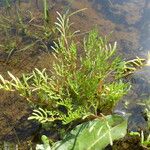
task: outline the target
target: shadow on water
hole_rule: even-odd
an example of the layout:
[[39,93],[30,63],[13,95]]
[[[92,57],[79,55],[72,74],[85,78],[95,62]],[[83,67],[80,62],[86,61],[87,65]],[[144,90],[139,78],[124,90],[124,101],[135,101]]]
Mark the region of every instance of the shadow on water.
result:
[[[50,0],[48,1],[54,5],[54,11],[59,10],[65,10],[69,8],[72,10],[80,9],[86,7],[88,8],[86,12],[84,12],[80,15],[76,15],[74,19],[77,25],[76,27],[77,29],[81,27],[81,31],[83,28],[85,31],[96,24],[99,29],[105,34],[109,33],[109,32],[113,31],[113,37],[114,37],[113,41],[117,41],[121,49],[123,50],[119,52],[125,54],[125,59],[132,58],[137,55],[142,56],[146,58],[147,53],[150,49],[150,1],[148,0],[89,0],[85,0],[77,1],[73,0],[67,5],[63,5],[69,3],[64,0]],[[116,109],[122,111],[132,112],[129,123],[131,126],[137,122],[139,122],[141,128],[141,124],[146,121],[145,117],[143,113],[143,107],[136,104],[150,97],[150,79],[148,78],[150,75],[150,67],[144,67],[139,70],[134,74],[129,79],[133,86],[133,87],[129,93],[119,104]],[[21,115],[17,122],[12,130],[15,130],[17,135],[21,139],[25,140],[29,136],[35,132],[40,127],[36,124],[31,124],[35,127],[33,129],[31,125],[28,125],[26,123],[27,116]],[[41,57],[41,54],[45,56],[42,52],[40,55],[36,55],[36,58],[28,59],[28,58],[26,62],[32,60],[28,68],[33,69]],[[1,140],[9,140],[9,141],[13,140],[16,135],[12,134],[6,134],[1,137]],[[21,0],[20,2],[24,4],[23,7],[24,7],[31,1],[27,0]],[[31,7],[35,10],[38,9],[41,11],[40,3],[38,3],[38,7]],[[4,5],[4,1],[0,0],[0,9],[2,9]],[[44,56],[44,62],[41,62],[40,67],[45,67],[43,63],[47,62],[46,61]],[[125,108],[126,102],[130,103],[128,109]],[[1,71],[6,71],[11,67],[6,68],[4,67]],[[24,65],[18,69],[21,74],[21,69],[24,69]],[[31,65],[34,59],[37,59],[38,56],[38,60],[34,61],[34,65]],[[7,120],[7,116],[0,115],[1,116]],[[13,0],[12,4],[18,1],[17,0]],[[35,0],[32,3],[40,1]],[[35,53],[29,55],[32,57]],[[38,18],[38,14],[34,17]],[[17,114],[14,118],[19,116]],[[25,124],[27,126],[21,126]],[[23,39],[28,41],[28,39]],[[11,69],[13,70],[13,65]],[[143,127],[146,128],[146,125]],[[8,96],[6,100],[10,98],[8,98]]]

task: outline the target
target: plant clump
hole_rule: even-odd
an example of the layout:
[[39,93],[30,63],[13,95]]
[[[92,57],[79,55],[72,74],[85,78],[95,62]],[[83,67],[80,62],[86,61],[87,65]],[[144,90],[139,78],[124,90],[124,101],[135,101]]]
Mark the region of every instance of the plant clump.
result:
[[116,43],[111,44],[107,41],[107,37],[100,37],[97,30],[92,30],[84,40],[83,43],[83,48],[82,50],[84,54],[82,56],[78,56],[77,45],[74,41],[73,37],[76,32],[72,33],[70,31],[70,25],[69,19],[71,15],[67,14],[62,15],[58,13],[58,16],[56,24],[56,28],[60,34],[58,41],[53,48],[54,50],[53,56],[54,55],[56,59],[53,65],[53,69],[52,69],[50,74],[47,73],[46,69],[41,70],[35,69],[31,74],[25,75],[24,73],[21,79],[16,77],[9,72],[8,73],[12,80],[9,81],[0,76],[1,81],[0,88],[3,89],[13,91],[17,91],[23,96],[36,105],[36,109],[32,115],[29,119],[36,119],[42,123],[49,122],[53,122],[57,120],[61,121],[64,125],[72,122],[85,116],[93,115],[97,116],[101,113],[107,112],[106,110],[110,112],[115,105],[122,96],[126,94],[130,86],[119,79],[117,81],[118,75],[118,70],[122,69],[124,68],[120,68],[121,59],[115,55],[116,51]]

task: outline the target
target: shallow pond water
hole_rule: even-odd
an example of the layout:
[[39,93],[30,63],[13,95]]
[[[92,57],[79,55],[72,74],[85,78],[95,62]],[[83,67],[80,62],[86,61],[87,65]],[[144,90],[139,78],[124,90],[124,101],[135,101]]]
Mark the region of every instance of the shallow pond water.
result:
[[[70,9],[70,12],[80,9],[87,8],[84,12],[79,13],[72,17],[72,21],[74,22],[74,29],[80,29],[81,33],[85,33],[91,29],[96,26],[102,35],[106,35],[111,33],[110,38],[111,42],[117,41],[118,43],[119,54],[123,56],[124,59],[130,59],[136,56],[140,56],[146,58],[147,54],[150,49],[150,0],[73,0],[69,1],[63,0],[48,0],[49,4],[49,10],[52,17],[51,21],[55,20],[56,11],[64,12],[68,9]],[[11,95],[7,97],[7,93],[1,92],[0,101],[1,106],[0,119],[1,126],[0,129],[0,140],[8,140],[17,142],[17,139],[22,140],[27,139],[35,134],[36,131],[40,129],[38,124],[29,123],[29,121],[26,121],[22,118],[27,118],[31,112],[26,102],[19,97],[17,99],[13,99]],[[32,47],[28,51],[24,51],[20,53],[15,53],[6,64],[5,62],[7,55],[0,50],[0,73],[5,75],[8,70],[19,76],[24,72],[30,72],[35,67],[41,68],[45,67],[47,68],[51,68],[50,62],[54,59],[48,57],[46,52],[41,47],[37,49]],[[127,102],[132,103],[129,108],[129,112],[135,111],[136,103],[144,99],[149,98],[150,94],[150,80],[148,77],[150,74],[150,67],[144,67],[137,71],[131,78],[131,83],[134,85],[128,96],[123,99],[119,104],[116,109],[120,111],[124,111],[124,104]],[[33,16],[36,21],[34,22],[41,24],[40,18],[43,13],[43,7],[41,1],[35,0],[30,1],[28,0],[20,0],[20,9],[24,11],[24,15],[28,16],[29,14]],[[10,4],[12,8],[7,9],[3,8],[6,6],[4,0],[0,0],[0,11],[3,16],[8,16],[14,17],[14,14],[10,14],[10,12],[15,12],[14,9],[16,9],[15,4],[19,2],[15,0]],[[21,50],[27,44],[33,41],[35,39],[27,39],[22,35],[17,35],[17,42],[20,41],[25,43],[23,45],[19,45]],[[29,125],[28,131],[24,136],[20,133],[24,133],[24,129]],[[0,45],[4,41],[1,32]],[[30,22],[29,18],[25,17],[25,22]],[[25,127],[19,127],[22,123],[27,125]],[[50,41],[45,41],[49,44]],[[143,94],[146,96],[143,99]],[[30,126],[33,125],[33,128]],[[33,13],[29,13],[30,11]],[[9,120],[6,118],[10,118]],[[15,34],[15,27],[14,32]]]

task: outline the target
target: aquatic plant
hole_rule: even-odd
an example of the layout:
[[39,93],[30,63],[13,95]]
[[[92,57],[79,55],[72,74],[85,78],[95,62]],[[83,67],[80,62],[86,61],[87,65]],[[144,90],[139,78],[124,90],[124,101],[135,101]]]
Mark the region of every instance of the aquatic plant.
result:
[[81,150],[85,149],[90,150],[97,149],[101,150],[104,149],[109,143],[112,147],[114,139],[115,140],[117,140],[125,136],[127,131],[127,120],[124,118],[120,116],[116,115],[107,115],[109,116],[104,116],[98,117],[95,119],[91,121],[88,121],[79,125],[78,125],[64,136],[62,140],[51,144],[50,143],[49,139],[44,135],[41,137],[43,144],[37,144],[36,148],[40,150]]
[[140,138],[140,143],[144,148],[149,149],[150,147],[150,133],[149,135],[145,137],[144,134],[144,133],[142,130],[141,133],[137,132],[131,132],[130,135],[133,136],[139,136]]
[[143,63],[145,63],[145,59],[137,57],[136,58],[131,60],[119,62],[121,63],[117,64],[121,66],[119,67],[118,68],[118,78],[124,76],[124,77],[129,75],[133,73],[138,69],[139,69],[146,64]]
[[48,7],[47,0],[43,0],[44,8],[44,18],[47,23],[48,21],[49,18],[48,17]]
[[4,7],[5,5],[6,9],[9,9],[11,6],[10,2],[11,4],[11,1],[9,0],[4,0]]
[[13,91],[17,90],[20,94],[39,107],[39,109],[34,110],[33,115],[28,119],[36,119],[42,123],[44,123],[48,121],[53,123],[56,120],[60,120],[64,124],[70,123],[87,115],[93,114],[97,116],[98,115],[112,109],[117,102],[123,95],[127,93],[129,86],[120,80],[116,81],[113,81],[118,74],[117,71],[119,65],[116,65],[122,60],[115,56],[116,48],[116,42],[112,45],[108,43],[107,38],[101,38],[96,30],[91,31],[88,36],[84,39],[83,44],[83,56],[78,56],[77,45],[74,41],[73,37],[77,32],[70,32],[70,27],[71,25],[69,21],[71,14],[67,14],[61,15],[59,12],[56,24],[56,29],[60,32],[60,36],[57,43],[55,43],[54,51],[53,55],[55,56],[56,60],[53,65],[53,69],[52,69],[50,74],[47,73],[46,69],[41,70],[35,69],[30,75],[23,75],[21,79],[17,78],[9,72],[8,73],[12,80],[9,81],[0,76],[1,81],[0,88],[3,89]]
[[77,126],[67,134],[65,136],[62,141],[59,141],[54,144],[52,148],[52,150],[76,150],[83,150],[85,149],[90,150],[94,150],[98,149],[99,150],[103,150],[109,143],[112,147],[114,139],[115,140],[117,140],[125,136],[127,131],[127,120],[124,118],[120,116],[116,115],[110,115],[106,116],[100,117],[94,120],[86,122]]
[[[13,16],[8,14],[8,15],[4,13],[0,15],[0,26],[1,40],[0,44],[1,50],[9,54],[8,55],[7,60],[9,60],[10,56],[15,52],[25,51],[34,47],[36,49],[38,46],[38,49],[41,48],[46,51],[49,52],[51,48],[50,46],[52,42],[52,38],[54,39],[56,34],[53,25],[53,23],[45,23],[45,20],[40,21],[41,24],[36,24],[36,20],[32,12],[31,11],[27,11],[27,13],[24,13],[20,6],[16,6],[15,10],[14,11],[16,15]],[[26,40],[23,39],[29,39],[27,43]],[[43,17],[40,18],[43,19]]]

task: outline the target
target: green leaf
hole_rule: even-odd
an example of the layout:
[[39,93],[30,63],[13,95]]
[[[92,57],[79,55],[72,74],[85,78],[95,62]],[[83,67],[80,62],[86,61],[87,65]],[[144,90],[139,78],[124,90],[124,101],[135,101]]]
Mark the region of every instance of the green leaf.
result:
[[41,139],[43,143],[44,144],[37,144],[36,146],[36,150],[51,150],[51,149],[48,137],[44,135],[42,135]]
[[116,115],[109,115],[105,117],[101,117],[100,119],[96,119],[79,125],[69,133],[65,136],[63,140],[58,142],[53,146],[53,150],[96,150],[101,150],[107,146],[109,144],[113,144],[111,143],[115,140],[117,140],[125,136],[126,135],[127,127],[127,120],[120,116]]

